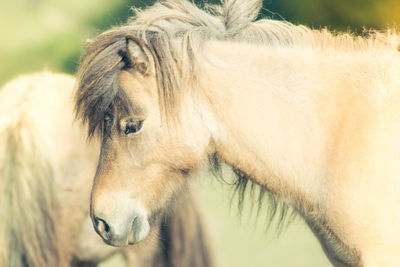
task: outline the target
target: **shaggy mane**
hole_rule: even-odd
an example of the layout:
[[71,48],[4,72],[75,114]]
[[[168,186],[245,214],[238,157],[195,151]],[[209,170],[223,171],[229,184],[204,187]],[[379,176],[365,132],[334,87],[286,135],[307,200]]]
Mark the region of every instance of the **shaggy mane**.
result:
[[[87,51],[82,58],[78,74],[78,81],[76,97],[76,115],[89,125],[89,137],[95,132],[101,133],[103,129],[104,114],[117,99],[125,99],[124,94],[119,86],[119,75],[122,70],[129,67],[126,57],[125,38],[129,35],[143,39],[155,58],[156,76],[158,87],[159,102],[162,115],[167,122],[175,119],[179,107],[179,98],[184,88],[183,81],[196,81],[196,75],[198,68],[202,45],[207,41],[214,40],[238,42],[271,46],[285,46],[306,47],[324,50],[329,49],[349,51],[360,51],[368,49],[397,49],[400,38],[393,30],[385,33],[373,32],[368,33],[366,37],[354,36],[348,33],[342,34],[334,34],[325,29],[321,30],[312,30],[304,26],[296,26],[288,22],[266,19],[255,21],[262,6],[262,0],[222,0],[222,6],[207,6],[206,10],[202,10],[186,0],[166,0],[156,4],[145,10],[136,10],[136,14],[126,26],[114,28],[100,35],[90,43]],[[127,109],[129,109],[129,101],[124,101]]]
[[209,156],[209,169],[214,176],[225,184],[233,187],[233,193],[231,197],[231,202],[237,198],[237,205],[240,217],[242,213],[246,199],[249,198],[251,207],[250,212],[253,212],[255,207],[257,219],[261,213],[261,210],[265,207],[264,202],[268,202],[267,209],[266,225],[265,229],[268,230],[273,223],[276,227],[277,234],[295,218],[297,214],[293,208],[287,204],[279,200],[278,196],[275,195],[266,188],[254,183],[247,174],[238,169],[232,168],[233,176],[233,181],[225,179],[225,172],[222,168],[222,163],[215,153]]

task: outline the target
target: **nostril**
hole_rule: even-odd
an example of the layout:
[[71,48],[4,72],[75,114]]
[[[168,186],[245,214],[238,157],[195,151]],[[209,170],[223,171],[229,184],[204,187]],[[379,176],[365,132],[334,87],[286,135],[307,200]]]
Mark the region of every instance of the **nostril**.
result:
[[110,232],[110,228],[108,224],[104,221],[106,220],[100,219],[102,218],[95,217],[95,225],[97,229],[102,235]]
[[133,244],[139,242],[148,236],[150,228],[149,224],[146,218],[142,216],[137,216],[133,219],[132,224],[132,234],[130,234],[129,243],[129,244]]

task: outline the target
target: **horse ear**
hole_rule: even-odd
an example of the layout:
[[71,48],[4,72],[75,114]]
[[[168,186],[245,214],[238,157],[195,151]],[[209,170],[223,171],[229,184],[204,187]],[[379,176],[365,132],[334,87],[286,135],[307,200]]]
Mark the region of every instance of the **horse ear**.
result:
[[143,42],[138,39],[135,37],[131,36],[127,36],[126,39],[126,46],[127,56],[130,64],[136,69],[144,75],[146,75],[150,73],[150,53]]

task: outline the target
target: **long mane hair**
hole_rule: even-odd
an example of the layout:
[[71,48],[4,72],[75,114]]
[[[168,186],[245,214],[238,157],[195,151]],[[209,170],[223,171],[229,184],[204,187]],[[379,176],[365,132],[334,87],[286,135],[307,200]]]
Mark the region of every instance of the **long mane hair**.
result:
[[[165,0],[145,10],[136,10],[136,14],[127,25],[114,28],[100,35],[91,42],[80,64],[76,97],[76,115],[89,124],[89,137],[96,132],[102,133],[105,114],[111,110],[114,103],[126,98],[123,91],[119,86],[119,75],[122,70],[129,67],[126,58],[126,37],[132,35],[142,40],[152,54],[155,61],[155,71],[158,89],[158,100],[162,118],[167,125],[173,123],[179,115],[179,108],[182,101],[182,95],[189,90],[202,90],[199,80],[202,73],[201,66],[207,60],[202,50],[206,41],[222,41],[252,44],[265,46],[296,47],[326,51],[340,50],[353,52],[373,49],[377,52],[387,49],[396,49],[400,37],[393,31],[367,33],[365,37],[356,37],[349,33],[332,33],[325,29],[313,30],[303,26],[297,26],[285,21],[266,19],[257,20],[262,4],[262,0],[221,0],[222,4],[201,9],[186,0]],[[249,183],[245,174],[236,169],[237,184],[235,184],[240,196],[239,203],[241,203]],[[215,173],[219,173],[220,163],[217,155],[212,155],[210,161]],[[271,195],[273,216],[279,204],[275,197]],[[260,187],[259,202],[264,198],[266,189]],[[283,214],[287,213],[287,208],[283,203]]]

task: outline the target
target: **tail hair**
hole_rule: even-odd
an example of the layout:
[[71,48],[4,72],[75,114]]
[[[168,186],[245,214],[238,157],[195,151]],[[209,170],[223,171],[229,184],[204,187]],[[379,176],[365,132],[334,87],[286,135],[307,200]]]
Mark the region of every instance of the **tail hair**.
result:
[[54,172],[51,164],[45,154],[45,142],[35,127],[25,115],[28,111],[23,104],[30,90],[34,90],[34,86],[17,80],[6,85],[0,92],[0,119],[2,123],[0,130],[0,266],[8,267],[15,266],[28,266],[33,267],[57,265],[57,252],[53,219],[56,211],[53,188],[53,178]]

